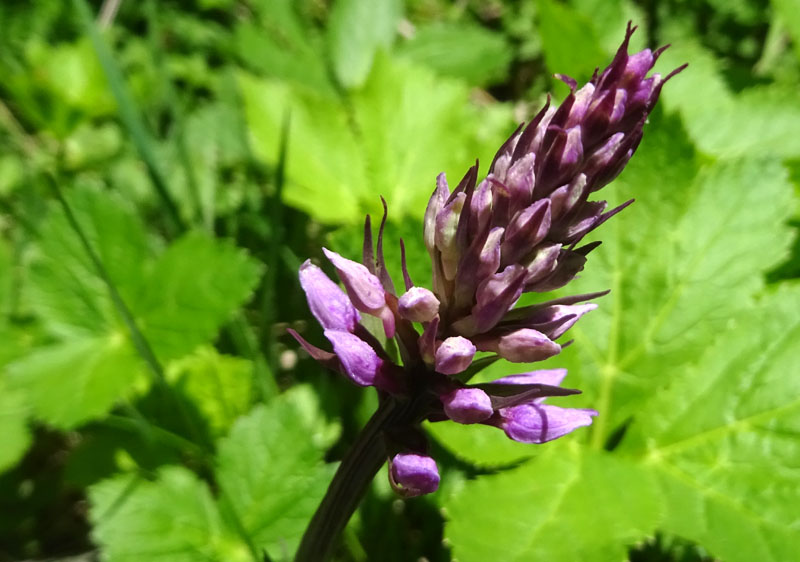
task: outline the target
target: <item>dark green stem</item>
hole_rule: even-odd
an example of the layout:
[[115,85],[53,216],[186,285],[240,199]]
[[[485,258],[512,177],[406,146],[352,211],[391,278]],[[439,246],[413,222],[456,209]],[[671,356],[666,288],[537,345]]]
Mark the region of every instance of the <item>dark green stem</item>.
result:
[[422,405],[416,401],[408,401],[400,402],[388,397],[382,402],[343,459],[322,501],[306,529],[295,557],[295,562],[322,562],[328,557],[338,537],[355,511],[372,480],[387,458],[384,436],[384,431],[393,426],[411,423],[418,420]]

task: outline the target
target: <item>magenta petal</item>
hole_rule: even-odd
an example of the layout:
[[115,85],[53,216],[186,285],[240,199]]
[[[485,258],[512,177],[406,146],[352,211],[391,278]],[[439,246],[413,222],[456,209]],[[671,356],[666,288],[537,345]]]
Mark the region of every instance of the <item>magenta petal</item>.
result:
[[309,259],[300,266],[299,275],[300,284],[306,295],[309,307],[313,315],[324,329],[342,330],[352,332],[360,319],[359,314],[343,290],[335,283],[318,267],[312,264]]
[[385,306],[385,292],[379,279],[368,270],[363,264],[347,259],[336,253],[323,248],[323,252],[336,268],[337,273],[345,287],[353,305],[362,312],[374,314],[379,313]]
[[580,427],[587,426],[592,423],[592,417],[597,415],[596,411],[588,409],[573,409],[541,404],[527,404],[499,410],[502,420],[499,425],[511,439],[521,442],[538,444],[553,440],[565,435]]
[[346,375],[357,384],[361,386],[369,386],[373,384],[376,376],[383,365],[383,361],[378,356],[373,348],[357,336],[345,331],[325,330],[324,335],[332,344],[336,355],[340,360]]
[[471,424],[478,423],[487,419],[492,415],[493,411],[491,400],[489,396],[483,390],[476,388],[461,388],[439,397],[444,407],[445,414],[452,420],[462,424]]
[[540,370],[507,376],[491,382],[494,384],[543,384],[553,386],[559,386],[567,374],[567,369],[551,369],[547,370]]
[[412,497],[432,493],[438,489],[440,478],[437,465],[431,457],[412,453],[396,454],[390,462],[391,477],[393,484],[399,487],[398,491],[407,497]]
[[439,346],[435,353],[435,370],[440,373],[448,375],[458,374],[469,367],[476,352],[476,347],[469,339],[459,336],[453,336],[445,339]]

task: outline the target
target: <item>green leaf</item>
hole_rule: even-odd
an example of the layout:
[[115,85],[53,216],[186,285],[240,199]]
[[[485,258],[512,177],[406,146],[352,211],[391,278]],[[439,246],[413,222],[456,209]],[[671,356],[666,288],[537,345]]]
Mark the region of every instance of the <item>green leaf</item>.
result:
[[197,346],[214,338],[220,328],[249,297],[259,278],[260,266],[232,244],[212,239],[203,233],[195,232],[184,236],[169,247],[153,266],[151,274],[143,280],[142,296],[132,305],[141,327],[159,357],[163,359],[179,357],[191,351]]
[[0,474],[5,470],[11,467],[20,459],[31,443],[32,438],[27,421],[29,410],[24,394],[9,389],[4,377],[0,376],[0,435],[3,435],[3,444],[0,448]]
[[[189,233],[174,243],[156,260],[152,257],[152,247],[138,218],[128,206],[113,194],[80,188],[69,193],[70,206],[113,283],[151,346],[162,361],[180,357],[214,338],[221,327],[250,295],[258,279],[260,266],[234,246],[197,233]],[[39,258],[32,269],[31,303],[50,331],[62,342],[39,350],[13,364],[10,370],[17,384],[25,388],[38,416],[59,427],[72,427],[108,411],[118,399],[128,394],[142,372],[139,361],[129,341],[130,334],[114,306],[107,286],[96,270],[60,208],[52,209],[42,229],[39,242]],[[65,402],[64,395],[76,397]]]
[[453,24],[438,24],[420,27],[411,39],[398,46],[397,52],[419,63],[426,65],[444,75],[460,78],[471,84],[483,85],[504,80],[513,55],[512,50],[503,35],[475,25]]
[[[611,288],[611,293],[600,301],[600,307],[571,330],[576,352],[565,357],[565,362],[556,357],[549,363],[569,366],[573,384],[585,392],[580,403],[590,404],[601,412],[592,429],[594,446],[600,446],[621,423],[636,411],[640,400],[669,380],[669,375],[695,359],[726,326],[730,318],[764,285],[762,273],[781,259],[789,244],[788,231],[782,226],[789,216],[792,191],[785,171],[775,160],[743,159],[702,163],[692,160],[678,129],[656,128],[650,134],[624,174],[603,193],[615,204],[636,196],[638,202],[597,232],[604,245],[590,256],[585,274],[569,286],[570,294]],[[676,169],[668,172],[663,165],[667,157]]]
[[334,100],[336,93],[329,78],[322,49],[319,43],[315,41],[309,24],[301,17],[293,0],[256,0],[256,18],[251,21],[245,20],[238,24],[235,30],[235,43],[237,55],[252,69],[271,77],[302,86],[308,91],[319,91]]
[[223,562],[250,561],[265,549],[274,560],[294,551],[307,524],[328,486],[334,467],[325,463],[323,442],[312,436],[330,434],[331,427],[322,420],[322,414],[308,397],[309,390],[300,387],[278,397],[268,405],[259,405],[235,424],[228,435],[219,442],[215,476],[220,491],[216,498],[198,477],[183,467],[167,467],[160,470],[154,482],[132,481],[130,476],[120,476],[90,487],[91,517],[94,527],[94,537],[109,562],[144,562],[209,560]]
[[316,429],[305,424],[306,419],[292,402],[283,397],[266,406],[258,406],[246,417],[239,420],[233,428],[229,436],[220,442],[217,478],[227,498],[247,533],[260,548],[266,548],[272,558],[280,558],[283,552],[293,553],[309,520],[320,501],[332,477],[334,467],[323,463],[323,450],[309,438],[309,431]]
[[237,418],[247,412],[252,402],[253,392],[253,364],[245,359],[220,354],[214,348],[204,346],[197,349],[193,354],[171,363],[168,368],[167,379],[179,387],[182,392],[187,395],[201,412],[215,434],[226,432]]
[[[53,204],[39,233],[38,258],[32,267],[30,281],[31,305],[53,335],[64,338],[91,337],[115,331],[121,324],[113,308],[107,287],[98,274],[60,207]],[[143,274],[152,252],[151,246],[141,221],[131,206],[112,193],[80,187],[69,192],[68,200],[78,222],[84,230],[91,245],[106,268],[111,279],[117,285],[124,300],[132,300],[136,294],[135,284]]]
[[139,480],[129,475],[121,475],[91,487],[89,495],[92,506],[93,539],[101,548],[107,562],[194,562],[198,560],[241,562],[251,562],[252,558],[246,548],[225,524],[206,484],[184,467],[166,467],[159,472],[157,480],[153,482]]
[[745,307],[730,321],[731,325],[695,366],[671,374],[672,382],[668,390],[655,395],[639,413],[622,446],[624,453],[641,455],[643,465],[659,478],[669,500],[663,529],[703,544],[717,557],[733,562],[754,560],[777,561],[792,559],[800,546],[800,533],[796,526],[796,507],[800,501],[800,476],[797,471],[798,439],[800,432],[800,380],[796,375],[799,355],[800,319],[796,313],[800,304],[800,286],[786,287]]
[[512,470],[466,482],[463,489],[444,501],[447,524],[446,537],[453,545],[453,556],[466,562],[495,559],[500,551],[504,560],[515,561],[537,560],[564,561],[584,560],[609,561],[626,559],[626,546],[652,533],[658,521],[661,498],[654,477],[628,461],[607,453],[590,451],[571,444],[548,445],[537,459]]
[[340,83],[347,88],[356,88],[361,86],[368,76],[376,50],[381,47],[387,49],[391,46],[402,11],[402,3],[398,0],[385,0],[377,2],[370,0],[337,0],[333,5],[330,13],[327,30],[327,42],[334,72]]
[[144,366],[127,341],[126,335],[121,332],[104,337],[75,339],[40,349],[7,366],[9,385],[14,389],[22,390],[33,412],[40,418],[57,427],[66,429],[75,427],[88,420],[103,415],[121,398],[130,393],[136,382],[142,380]]
[[487,166],[509,129],[510,116],[501,105],[493,109],[497,112],[480,111],[469,102],[469,90],[460,82],[437,77],[426,69],[378,55],[369,79],[363,88],[353,96],[355,118],[364,141],[361,147],[369,182],[362,190],[367,196],[363,206],[376,212],[379,207],[377,196],[382,194],[389,203],[393,221],[408,215],[419,218],[424,211],[439,172],[446,172],[454,186],[477,157]]
[[581,82],[589,78],[599,61],[605,60],[605,55],[601,48],[590,20],[581,13],[574,10],[567,5],[549,0],[537,0],[538,24],[546,63],[551,72],[565,74]]
[[350,109],[327,98],[243,74],[239,76],[253,148],[257,158],[274,165],[277,159],[281,124],[286,111],[291,110],[292,120],[289,141],[284,197],[287,203],[301,209],[324,223],[350,223],[362,221],[364,211],[380,213],[379,194],[389,201],[392,219],[397,220],[408,214],[418,215],[424,209],[438,173],[444,171],[451,172],[453,181],[457,181],[478,155],[487,163],[509,129],[509,112],[502,106],[493,110],[480,111],[470,103],[468,89],[460,82],[436,78],[430,70],[378,54],[370,75],[363,88],[351,94]]
[[688,61],[691,65],[672,80],[664,90],[663,99],[664,107],[680,113],[690,136],[700,150],[711,155],[727,157],[756,156],[792,158],[800,156],[800,137],[796,133],[800,125],[800,107],[795,89],[778,85],[752,86],[734,95],[722,77],[722,64],[707,51],[687,38],[682,38],[665,51],[658,64],[660,71],[668,71]]

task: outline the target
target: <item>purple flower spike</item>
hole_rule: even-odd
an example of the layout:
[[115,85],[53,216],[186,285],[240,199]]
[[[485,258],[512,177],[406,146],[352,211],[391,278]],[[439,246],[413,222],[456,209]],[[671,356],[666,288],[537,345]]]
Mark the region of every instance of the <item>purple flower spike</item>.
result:
[[452,420],[462,424],[472,424],[484,421],[493,415],[493,409],[491,399],[483,390],[476,388],[461,388],[440,396],[440,399],[443,405],[445,414]]
[[328,329],[352,332],[360,319],[359,314],[347,296],[337,284],[330,280],[322,270],[308,260],[302,264],[299,274],[300,283],[305,293],[311,312],[323,328]]
[[397,492],[406,497],[413,497],[434,492],[438,489],[440,478],[437,465],[434,459],[428,456],[411,453],[402,453],[394,456],[390,462],[390,481]]
[[457,374],[464,371],[471,363],[476,351],[476,347],[469,339],[458,336],[454,336],[446,339],[441,343],[435,353],[435,370],[440,373],[447,375]]
[[383,362],[372,347],[357,336],[348,332],[333,330],[325,330],[324,334],[333,346],[334,352],[341,362],[345,373],[357,384],[361,386],[369,386],[374,384],[376,377],[381,369]]
[[599,415],[596,411],[588,409],[572,409],[540,404],[527,404],[499,410],[501,420],[498,425],[505,431],[509,438],[519,442],[538,444],[553,440],[563,436],[580,427],[587,426],[592,423],[592,417]]
[[[557,407],[543,403],[547,397],[578,395],[580,390],[561,387],[566,369],[532,371],[472,385],[469,379],[484,367],[501,358],[518,364],[541,361],[559,354],[563,347],[556,342],[584,315],[598,306],[592,302],[608,291],[569,295],[518,307],[526,292],[541,293],[561,288],[577,276],[600,241],[581,242],[632,202],[597,200],[594,195],[620,173],[639,146],[647,120],[666,82],[685,67],[680,67],[664,77],[650,72],[663,49],[628,54],[628,43],[635,28],[629,24],[625,39],[607,68],[582,85],[568,76],[557,75],[571,90],[560,105],[549,100],[527,125],[521,124],[498,150],[485,177],[480,177],[477,161],[451,191],[444,174],[439,175],[424,215],[423,234],[432,272],[430,289],[414,285],[407,268],[405,248],[401,239],[401,264],[405,293],[398,295],[384,259],[383,246],[387,205],[374,249],[369,216],[364,227],[363,265],[324,248],[344,287],[344,291],[309,261],[300,268],[300,280],[311,310],[332,345],[333,352],[316,347],[293,330],[289,331],[310,356],[325,367],[344,374],[359,386],[376,386],[382,407],[399,408],[382,429],[382,441],[394,455],[389,460],[391,486],[401,495],[414,496],[436,491],[440,478],[420,424],[422,420],[488,425],[502,429],[510,439],[526,443],[544,443],[591,424],[596,410]],[[382,320],[386,343],[362,325],[360,312]],[[496,354],[474,360],[477,350]]]
[[407,320],[414,322],[429,322],[437,315],[440,303],[433,292],[423,287],[413,287],[399,298],[398,305],[398,309],[401,316]]

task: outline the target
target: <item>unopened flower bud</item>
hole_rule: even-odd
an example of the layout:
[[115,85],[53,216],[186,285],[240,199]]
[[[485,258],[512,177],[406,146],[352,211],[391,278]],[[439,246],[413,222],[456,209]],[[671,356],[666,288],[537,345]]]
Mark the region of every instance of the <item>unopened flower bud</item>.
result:
[[476,347],[469,339],[459,336],[447,337],[440,345],[435,352],[435,370],[440,373],[447,375],[457,374],[465,370],[471,363],[476,351]]
[[432,493],[438,489],[440,478],[436,463],[430,456],[411,453],[402,453],[394,456],[390,462],[390,471],[391,479],[396,491],[407,497],[412,497]]
[[523,328],[503,335],[499,337],[482,339],[478,341],[477,348],[482,351],[493,351],[510,362],[523,363],[541,361],[557,354],[561,351],[561,346],[552,341],[539,331],[527,328]]
[[433,292],[428,289],[421,287],[412,287],[398,299],[398,309],[401,316],[407,320],[414,322],[429,322],[436,316],[439,310],[440,303]]
[[439,397],[443,405],[445,414],[452,420],[464,424],[471,424],[480,422],[486,420],[492,415],[493,411],[491,399],[484,391],[477,388],[460,388]]

